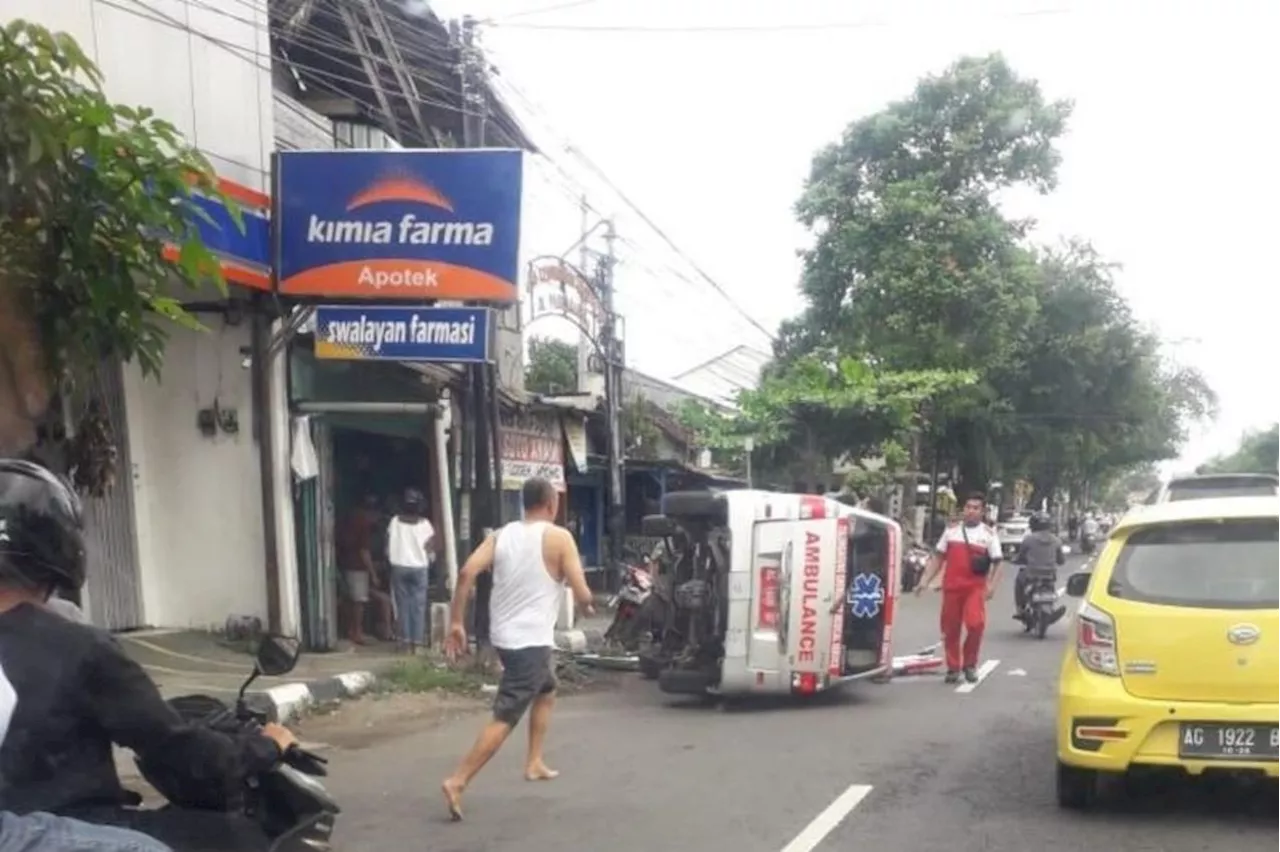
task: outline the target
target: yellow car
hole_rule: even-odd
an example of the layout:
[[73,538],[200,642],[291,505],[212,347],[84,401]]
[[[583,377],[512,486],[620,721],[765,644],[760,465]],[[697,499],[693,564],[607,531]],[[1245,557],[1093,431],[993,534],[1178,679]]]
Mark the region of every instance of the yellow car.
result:
[[1057,797],[1061,807],[1083,809],[1095,802],[1101,777],[1139,767],[1178,768],[1192,775],[1223,769],[1277,777],[1280,710],[1280,497],[1242,497],[1183,501],[1150,506],[1121,520],[1106,542],[1091,572],[1071,575],[1066,593],[1082,599],[1060,672],[1057,723]]

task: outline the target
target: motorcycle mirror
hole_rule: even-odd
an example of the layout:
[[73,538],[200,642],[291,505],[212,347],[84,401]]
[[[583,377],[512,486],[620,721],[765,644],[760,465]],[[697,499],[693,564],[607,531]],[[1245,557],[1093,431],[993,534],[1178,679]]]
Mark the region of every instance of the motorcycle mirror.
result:
[[259,674],[270,676],[280,676],[293,670],[300,655],[301,647],[300,642],[295,638],[273,635],[267,635],[262,637],[258,646],[255,662]]

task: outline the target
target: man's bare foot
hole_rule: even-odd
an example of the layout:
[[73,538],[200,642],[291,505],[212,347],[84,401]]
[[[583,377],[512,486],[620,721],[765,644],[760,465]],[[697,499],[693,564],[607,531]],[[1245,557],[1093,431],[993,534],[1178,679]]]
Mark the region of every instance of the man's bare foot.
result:
[[461,796],[466,786],[452,779],[447,779],[442,783],[441,787],[449,811],[450,817],[453,821],[461,821],[463,817],[461,802]]
[[525,777],[527,781],[546,781],[556,779],[560,773],[558,771],[548,768],[542,761],[525,769]]

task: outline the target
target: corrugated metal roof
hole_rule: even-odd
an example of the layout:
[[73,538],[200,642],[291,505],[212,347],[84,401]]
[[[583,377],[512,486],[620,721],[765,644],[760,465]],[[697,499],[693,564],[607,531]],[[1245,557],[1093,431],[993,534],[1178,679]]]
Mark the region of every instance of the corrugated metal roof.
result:
[[762,370],[773,359],[769,353],[746,345],[739,345],[716,357],[693,367],[677,375],[671,382],[693,393],[729,405],[735,404],[739,391],[757,387]]

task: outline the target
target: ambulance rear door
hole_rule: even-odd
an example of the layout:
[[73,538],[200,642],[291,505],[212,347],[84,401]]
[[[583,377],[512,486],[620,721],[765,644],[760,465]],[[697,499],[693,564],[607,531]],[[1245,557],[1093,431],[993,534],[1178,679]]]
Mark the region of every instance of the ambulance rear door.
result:
[[844,565],[847,556],[849,521],[845,518],[763,520],[756,523],[753,536],[751,626],[747,663],[751,669],[827,675],[833,668],[838,674],[842,660]]

